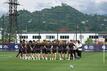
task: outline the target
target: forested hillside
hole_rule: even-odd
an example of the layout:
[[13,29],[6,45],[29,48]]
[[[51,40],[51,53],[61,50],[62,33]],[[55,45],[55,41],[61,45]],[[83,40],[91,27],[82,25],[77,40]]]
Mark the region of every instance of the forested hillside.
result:
[[[99,15],[95,14],[97,15],[89,15],[82,13],[75,9],[65,4],[62,4],[62,6],[59,6],[53,7],[49,9],[44,9],[40,11],[38,11],[32,12],[32,13],[26,10],[22,10],[18,11],[18,24],[17,22],[18,26],[18,30],[22,32],[34,32],[43,31],[41,32],[45,31],[47,32],[52,31],[56,32],[57,31],[62,31],[60,32],[66,31],[64,32],[69,31],[76,31],[76,27],[78,31],[84,32],[89,31],[93,32],[100,31],[98,32],[103,31],[107,31],[107,16]],[[4,26],[3,24],[3,15],[0,19],[0,24],[2,27],[3,25],[6,30],[6,27],[8,27],[8,18],[6,15],[4,18]]]

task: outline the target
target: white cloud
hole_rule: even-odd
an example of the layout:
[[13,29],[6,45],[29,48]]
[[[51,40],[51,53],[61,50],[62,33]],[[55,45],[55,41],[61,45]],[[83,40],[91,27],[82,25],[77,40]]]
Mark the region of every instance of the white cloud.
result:
[[0,3],[0,10],[4,11],[8,11],[8,6],[6,2],[8,1],[6,0],[1,0]]
[[107,0],[95,0],[96,4],[97,3],[107,2]]
[[56,6],[61,4],[60,1],[56,0],[26,0],[28,1],[24,0],[19,0],[19,1],[22,6],[19,8],[24,8],[31,11],[40,10],[45,8],[49,8],[53,6]]
[[[36,10],[40,10],[46,8],[51,8],[53,6],[61,5],[61,3],[66,3],[71,6],[79,10],[80,11],[87,13],[106,13],[104,11],[106,10],[104,6],[103,8],[103,3],[107,2],[107,0],[18,0],[21,5],[17,8],[20,10],[21,9],[26,9],[32,12]],[[8,1],[9,0],[0,0],[0,10],[5,11],[9,12],[8,11],[8,5],[4,3]]]

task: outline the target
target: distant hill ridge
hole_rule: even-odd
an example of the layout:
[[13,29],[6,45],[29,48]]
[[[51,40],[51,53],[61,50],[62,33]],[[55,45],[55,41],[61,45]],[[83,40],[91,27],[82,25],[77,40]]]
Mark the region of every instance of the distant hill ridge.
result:
[[[59,6],[53,7],[49,9],[47,9],[47,8],[40,11],[38,11],[32,12],[32,13],[26,10],[22,10],[18,11],[19,16],[18,17],[18,26],[19,31],[24,32],[27,30],[27,32],[41,32],[39,31],[45,32],[43,31],[52,32],[50,31],[55,32],[57,31],[62,32],[71,31],[75,31],[77,30],[82,32],[87,31],[93,31],[91,32],[95,31],[93,32],[100,31],[98,32],[103,31],[107,31],[107,28],[104,26],[107,26],[107,21],[103,19],[107,19],[107,17],[106,16],[98,15],[88,15],[78,11],[78,10],[75,9],[68,5],[64,4],[61,5],[63,6]],[[5,18],[5,24],[9,24],[8,23],[8,22]],[[0,24],[1,26],[2,22],[0,19]],[[4,26],[6,27],[8,25]],[[2,16],[1,19],[3,18]]]

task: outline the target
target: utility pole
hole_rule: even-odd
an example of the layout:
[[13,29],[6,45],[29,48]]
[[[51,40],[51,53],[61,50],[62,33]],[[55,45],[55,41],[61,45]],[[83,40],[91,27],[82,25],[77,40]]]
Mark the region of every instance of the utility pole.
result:
[[78,35],[77,37],[78,33],[78,24],[76,22],[76,42],[78,39],[77,40]]
[[2,27],[2,44],[4,44],[4,16],[3,14],[3,18]]
[[19,6],[18,0],[9,0],[8,5],[9,3],[9,22],[8,31],[8,35],[9,39],[8,37],[9,41],[8,39],[9,43],[12,42],[16,42],[13,40],[14,36],[16,40],[17,28],[17,15],[18,17],[17,8],[18,4]]

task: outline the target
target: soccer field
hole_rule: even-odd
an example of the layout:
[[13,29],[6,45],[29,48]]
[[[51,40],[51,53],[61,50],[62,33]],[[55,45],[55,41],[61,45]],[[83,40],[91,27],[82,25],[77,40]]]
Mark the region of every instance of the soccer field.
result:
[[[103,56],[102,52],[84,52],[82,58],[78,60],[69,60],[71,61],[63,60],[62,61],[58,60],[53,61],[47,60],[48,61],[42,60],[39,61],[35,60],[22,60],[15,57],[15,55],[18,53],[14,52],[0,52],[0,71],[107,71],[107,53],[106,54],[106,61],[104,64],[103,61]],[[75,66],[72,68],[71,66],[70,68],[70,65],[73,66],[71,65]]]

